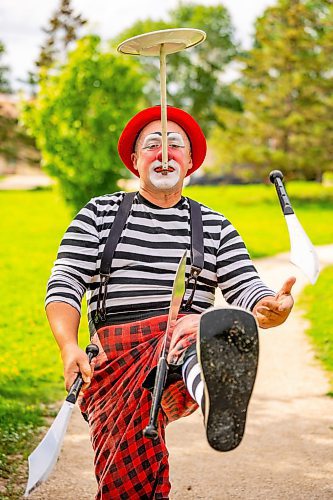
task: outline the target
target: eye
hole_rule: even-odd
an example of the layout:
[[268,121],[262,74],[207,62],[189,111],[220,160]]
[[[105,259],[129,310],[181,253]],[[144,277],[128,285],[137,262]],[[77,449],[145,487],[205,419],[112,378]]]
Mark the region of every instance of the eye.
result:
[[160,147],[160,144],[156,143],[151,143],[141,149],[149,150],[149,151],[157,149]]

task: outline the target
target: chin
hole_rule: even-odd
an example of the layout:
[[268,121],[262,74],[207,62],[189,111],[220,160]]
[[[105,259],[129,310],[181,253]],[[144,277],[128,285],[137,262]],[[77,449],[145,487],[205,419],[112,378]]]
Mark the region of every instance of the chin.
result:
[[166,182],[160,181],[162,182],[156,182],[152,183],[154,187],[160,190],[168,190],[172,189],[177,186],[178,182],[179,181],[173,182]]
[[150,180],[151,184],[156,188],[162,190],[169,190],[175,187],[176,187],[179,182],[179,176],[174,176],[171,178],[164,178],[166,179],[161,178],[157,178],[154,176],[150,178]]

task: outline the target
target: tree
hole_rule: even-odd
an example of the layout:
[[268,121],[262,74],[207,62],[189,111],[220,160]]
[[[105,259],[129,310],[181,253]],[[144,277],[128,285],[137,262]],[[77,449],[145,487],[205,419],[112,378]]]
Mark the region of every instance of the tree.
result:
[[1,41],[0,42],[0,93],[11,93],[11,89],[7,74],[9,70],[9,67],[1,64],[1,60],[3,56],[5,53],[5,47]]
[[143,78],[135,61],[128,61],[123,56],[101,51],[100,40],[97,36],[88,36],[78,41],[74,50],[70,52],[66,64],[55,74],[48,77],[47,81],[41,81],[39,93],[34,101],[26,106],[23,118],[28,129],[36,138],[37,144],[42,154],[43,164],[50,175],[57,178],[67,201],[77,210],[93,196],[117,190],[117,182],[119,178],[128,176],[128,172],[119,159],[117,151],[117,141],[123,127],[128,120],[142,105],[142,94]]
[[228,123],[227,130],[214,132],[214,140],[221,150],[220,160],[230,168],[240,165],[246,168],[248,174],[267,178],[267,174],[271,169],[276,168],[288,173],[288,178],[320,179],[324,170],[333,170],[333,83],[332,79],[333,63],[332,43],[333,39],[333,9],[332,2],[321,0],[279,0],[277,5],[266,10],[263,16],[257,20],[254,46],[243,59],[244,69],[235,91],[243,101],[244,114],[229,114],[226,120],[226,112],[220,109],[221,119]]
[[37,59],[34,64],[35,68],[31,71],[28,71],[28,76],[24,79],[19,79],[20,82],[24,84],[26,89],[30,89],[30,96],[35,97],[38,91],[38,86],[41,79],[47,78],[50,72],[56,71],[57,66],[60,66],[65,60],[68,52],[76,40],[80,38],[82,30],[80,29],[88,22],[79,14],[75,13],[71,5],[71,0],[60,0],[59,8],[53,13],[48,23],[48,27],[41,29],[47,36],[45,41],[40,48],[40,52]]
[[[27,135],[18,122],[18,112],[17,105],[10,95],[5,95],[0,100],[0,156],[4,163],[12,168],[19,159],[26,163],[34,164],[38,163],[38,154],[35,149],[33,141]],[[7,66],[0,64],[0,94],[11,94],[12,92],[7,74],[9,70]],[[0,60],[5,51],[4,45],[0,42]]]
[[[225,125],[220,121],[216,111],[217,106],[240,110],[240,102],[231,92],[229,86],[223,83],[223,76],[226,66],[233,60],[237,53],[237,47],[234,41],[234,32],[228,12],[222,5],[210,6],[205,6],[197,4],[182,4],[170,11],[168,21],[153,21],[149,19],[137,22],[118,36],[114,43],[119,43],[127,38],[151,31],[164,29],[194,27],[203,29],[208,34],[205,42],[191,49],[167,56],[167,73],[168,103],[185,109],[195,117],[203,127],[204,131],[208,132],[213,124]],[[159,69],[158,58],[142,58],[140,60],[150,78],[145,89],[145,94],[150,104],[153,105],[159,102]]]
[[57,11],[54,12],[49,22],[48,28],[43,28],[43,32],[47,34],[47,38],[41,49],[39,56],[36,62],[36,66],[41,70],[47,70],[55,64],[59,58],[63,57],[72,43],[80,37],[78,36],[80,29],[88,22],[79,14],[75,14],[74,10],[71,6],[71,0],[60,0],[60,5]]

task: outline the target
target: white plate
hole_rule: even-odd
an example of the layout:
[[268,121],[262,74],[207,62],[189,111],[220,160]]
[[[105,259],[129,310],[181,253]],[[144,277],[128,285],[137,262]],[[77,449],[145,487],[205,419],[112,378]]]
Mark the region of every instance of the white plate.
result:
[[159,56],[160,54],[161,45],[163,44],[163,53],[168,54],[175,53],[198,44],[204,41],[206,37],[206,33],[202,30],[189,28],[180,28],[178,29],[172,29],[156,31],[147,33],[130,38],[121,43],[117,48],[118,51],[126,54],[148,56]]

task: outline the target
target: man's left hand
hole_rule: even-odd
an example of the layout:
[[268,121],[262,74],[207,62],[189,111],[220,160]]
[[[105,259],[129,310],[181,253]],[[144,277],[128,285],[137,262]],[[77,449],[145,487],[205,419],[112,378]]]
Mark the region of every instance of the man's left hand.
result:
[[280,290],[275,297],[265,297],[257,303],[252,311],[258,322],[261,328],[269,328],[277,326],[283,323],[289,315],[293,306],[294,302],[291,292],[292,287],[296,281],[296,277],[290,277],[285,282]]

